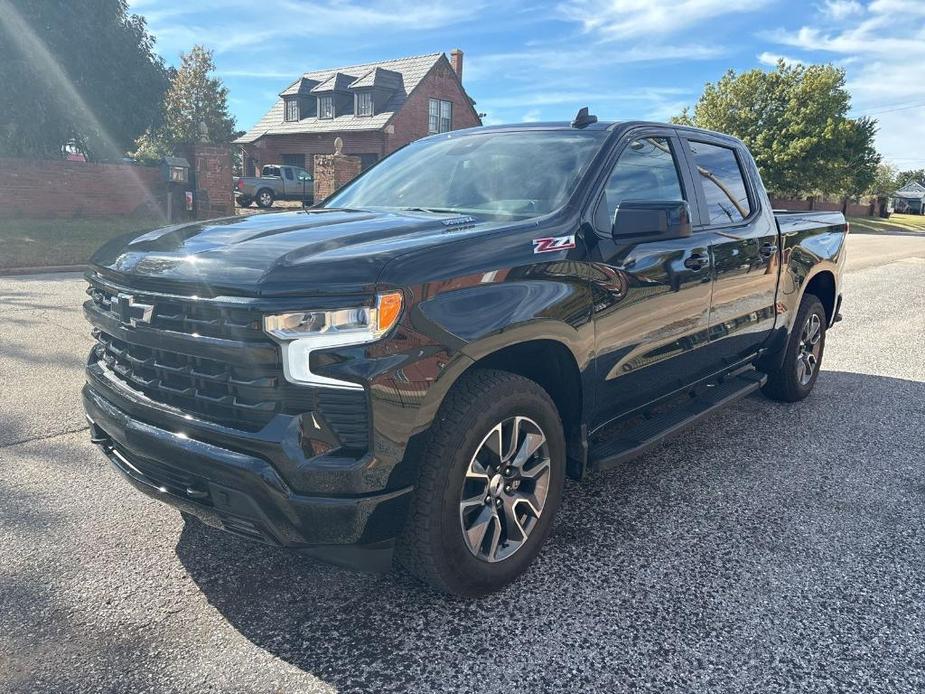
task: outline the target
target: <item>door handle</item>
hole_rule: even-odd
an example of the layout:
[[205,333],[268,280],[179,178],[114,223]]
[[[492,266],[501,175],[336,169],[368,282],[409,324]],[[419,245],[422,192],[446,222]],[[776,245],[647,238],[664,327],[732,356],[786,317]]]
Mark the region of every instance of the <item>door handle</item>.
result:
[[770,258],[772,256],[777,253],[778,248],[777,245],[770,243],[765,243],[760,247],[759,251],[760,255],[766,258]]
[[708,264],[709,260],[708,255],[697,252],[693,252],[689,257],[684,260],[684,266],[692,270],[698,271]]

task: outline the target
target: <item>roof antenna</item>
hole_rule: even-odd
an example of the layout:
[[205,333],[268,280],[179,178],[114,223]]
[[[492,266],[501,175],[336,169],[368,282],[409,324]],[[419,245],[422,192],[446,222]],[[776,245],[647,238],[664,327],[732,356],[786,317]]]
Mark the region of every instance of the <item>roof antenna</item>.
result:
[[580,109],[571,124],[571,127],[576,128],[583,128],[598,121],[597,116],[589,114],[589,109],[587,106]]

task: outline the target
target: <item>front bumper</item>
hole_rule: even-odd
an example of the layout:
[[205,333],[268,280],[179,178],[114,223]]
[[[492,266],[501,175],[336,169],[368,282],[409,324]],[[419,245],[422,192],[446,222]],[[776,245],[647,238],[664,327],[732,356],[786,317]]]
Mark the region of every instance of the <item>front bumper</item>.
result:
[[91,425],[92,441],[101,447],[116,469],[136,488],[148,495],[194,515],[210,525],[253,540],[299,550],[329,562],[363,570],[381,571],[390,568],[394,541],[406,516],[411,489],[351,496],[317,495],[294,491],[265,458],[200,439],[190,434],[171,430],[128,414],[89,384],[83,389],[83,402]]

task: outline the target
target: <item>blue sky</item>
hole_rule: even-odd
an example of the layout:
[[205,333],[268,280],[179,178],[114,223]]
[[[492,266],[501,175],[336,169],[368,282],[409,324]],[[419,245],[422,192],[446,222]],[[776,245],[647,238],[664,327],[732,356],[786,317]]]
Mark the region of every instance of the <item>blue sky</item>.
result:
[[557,2],[452,0],[432,4],[422,0],[317,0],[132,0],[131,11],[144,15],[157,40],[157,50],[170,64],[177,64],[179,53],[198,42],[214,50],[218,72],[230,89],[230,106],[241,128],[249,128],[269,107],[277,94],[303,71],[460,48],[465,52],[464,84],[488,123],[567,119],[583,104],[604,119],[666,119],[695,102],[705,82],[717,80],[728,67],[740,70],[773,65],[778,56],[796,62],[831,62],[846,67],[855,115],[871,115],[879,120],[878,149],[899,168],[925,167],[925,80],[921,76],[925,60],[925,0],[777,0],[561,0]]

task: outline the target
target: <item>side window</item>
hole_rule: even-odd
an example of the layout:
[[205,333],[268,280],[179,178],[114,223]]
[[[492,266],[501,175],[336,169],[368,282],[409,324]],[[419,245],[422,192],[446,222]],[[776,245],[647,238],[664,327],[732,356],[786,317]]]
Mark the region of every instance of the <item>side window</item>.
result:
[[689,141],[690,150],[693,155],[696,173],[702,185],[706,202],[706,209],[711,225],[729,224],[741,221],[752,213],[744,177],[734,150],[730,148],[701,142]]
[[294,178],[293,169],[287,167],[283,169],[285,176],[286,180],[294,180]]
[[677,164],[668,139],[660,137],[646,137],[633,140],[620,155],[605,189],[606,202],[608,213],[608,223],[612,223],[616,209],[623,201],[679,201],[684,200]]

